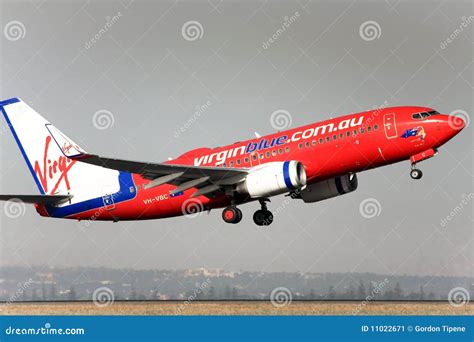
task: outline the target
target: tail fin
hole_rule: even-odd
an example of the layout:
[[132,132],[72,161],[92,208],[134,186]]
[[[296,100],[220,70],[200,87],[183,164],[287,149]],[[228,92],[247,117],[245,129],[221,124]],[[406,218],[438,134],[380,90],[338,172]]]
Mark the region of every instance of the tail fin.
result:
[[65,195],[74,194],[74,202],[88,199],[108,193],[113,193],[119,189],[118,178],[118,172],[91,165],[80,163],[69,158],[86,153],[79,146],[19,98],[13,98],[0,103],[0,108],[8,124],[41,194]]

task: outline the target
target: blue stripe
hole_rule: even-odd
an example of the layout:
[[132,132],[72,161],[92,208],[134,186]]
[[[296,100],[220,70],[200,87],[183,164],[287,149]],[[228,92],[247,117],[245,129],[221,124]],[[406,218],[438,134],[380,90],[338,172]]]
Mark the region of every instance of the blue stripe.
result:
[[345,194],[345,192],[342,185],[341,179],[340,177],[336,177],[335,180],[336,187],[338,192],[340,195]]
[[[47,206],[46,209],[51,217],[62,218],[73,215],[90,210],[102,208],[106,206],[104,202],[104,197],[98,197],[92,199],[70,205],[61,207]],[[114,203],[117,204],[124,201],[132,199],[136,196],[136,188],[133,182],[132,174],[125,172],[119,172],[119,180],[120,188],[118,192],[107,196],[107,197],[112,198]],[[133,187],[133,193],[129,189]]]
[[290,161],[285,161],[283,165],[283,174],[285,183],[288,189],[294,189],[294,187],[291,181],[291,179],[289,173],[289,169]]
[[14,103],[20,102],[21,101],[17,98],[14,98],[0,102],[1,110],[6,120],[8,125],[10,128],[16,142],[24,158],[33,177],[38,187],[41,194],[45,194],[45,193],[41,184],[29,160],[27,155],[13,126],[4,108],[4,106]]

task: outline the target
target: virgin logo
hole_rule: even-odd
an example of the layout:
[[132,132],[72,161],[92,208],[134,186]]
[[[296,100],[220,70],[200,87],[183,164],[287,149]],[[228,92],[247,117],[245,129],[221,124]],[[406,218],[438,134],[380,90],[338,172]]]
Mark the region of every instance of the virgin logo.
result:
[[42,165],[40,165],[40,161],[36,161],[34,165],[34,170],[43,188],[45,193],[55,193],[60,185],[64,182],[68,191],[70,189],[70,185],[68,177],[68,173],[76,161],[61,155],[56,157],[49,156],[49,148],[52,138],[48,135],[45,140],[44,157],[43,155]]

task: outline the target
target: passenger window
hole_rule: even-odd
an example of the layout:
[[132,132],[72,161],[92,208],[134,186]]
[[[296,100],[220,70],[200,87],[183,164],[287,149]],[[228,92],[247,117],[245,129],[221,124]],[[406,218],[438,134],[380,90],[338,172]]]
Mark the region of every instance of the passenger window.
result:
[[330,137],[328,135],[326,138],[326,142],[329,142],[330,141]]
[[266,155],[267,158],[270,157],[270,152],[268,151],[267,150]]
[[236,159],[238,160],[236,161],[237,165],[240,165],[241,163],[240,159]]
[[229,164],[230,167],[233,167],[234,164],[233,161],[230,161]]
[[312,143],[313,146],[316,146],[317,143],[316,140],[313,140]]
[[299,149],[302,149],[303,144],[302,146],[301,142],[298,146]]
[[343,139],[344,135],[343,133],[340,133],[339,137],[340,135],[340,139]]
[[308,142],[305,143],[306,148],[309,148],[310,147],[310,143]]
[[357,135],[358,131],[357,133],[357,130],[354,130],[353,132],[354,136]]
[[262,154],[264,153],[260,154],[260,159],[264,159],[264,154]]
[[374,125],[374,130],[378,130],[378,125]]
[[319,140],[319,144],[323,144],[323,140],[321,137]]
[[333,140],[337,140],[337,135],[333,135]]
[[244,162],[247,163],[249,162],[249,158],[247,157],[245,157]]
[[252,155],[252,159],[255,160],[257,160],[257,155],[253,154],[255,155]]
[[272,156],[276,156],[277,155],[277,151],[275,150],[272,151]]
[[351,133],[350,131],[347,131],[346,134],[347,137],[350,137]]
[[361,128],[360,131],[361,134],[364,134],[365,132],[364,128]]
[[290,151],[289,147],[286,147],[285,150],[286,154],[287,153]]
[[371,126],[368,126],[367,128],[367,132],[371,132]]
[[279,154],[282,154],[283,152],[282,148],[281,147],[278,151]]

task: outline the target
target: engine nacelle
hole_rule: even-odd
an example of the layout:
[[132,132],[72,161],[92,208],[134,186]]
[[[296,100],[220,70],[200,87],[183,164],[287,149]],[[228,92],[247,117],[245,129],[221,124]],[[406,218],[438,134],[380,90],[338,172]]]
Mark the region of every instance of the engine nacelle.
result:
[[302,187],[306,185],[306,173],[303,164],[297,161],[286,161],[284,162],[273,162],[260,165],[253,168],[246,177],[244,181],[237,186],[237,191],[240,193],[244,193],[248,194],[253,198],[266,197],[285,193]]
[[357,174],[348,174],[342,176],[327,180],[322,181],[309,185],[303,190],[300,193],[300,197],[304,202],[309,203],[315,202],[331,198],[351,192],[356,190],[358,186]]

